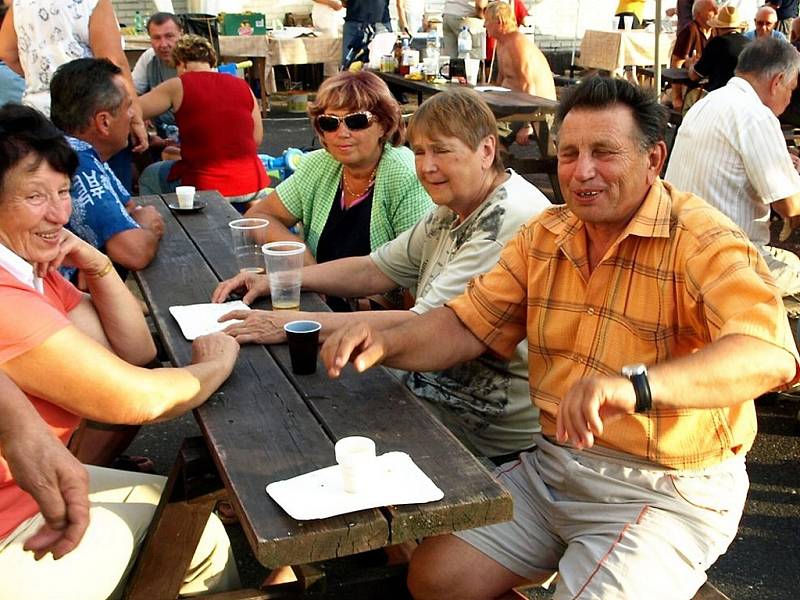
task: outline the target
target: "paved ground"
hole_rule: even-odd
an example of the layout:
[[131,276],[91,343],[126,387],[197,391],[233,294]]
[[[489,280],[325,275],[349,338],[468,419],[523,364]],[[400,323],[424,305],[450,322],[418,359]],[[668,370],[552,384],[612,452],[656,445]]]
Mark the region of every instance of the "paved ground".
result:
[[[710,571],[710,580],[723,592],[735,600],[793,600],[800,597],[800,468],[800,428],[796,419],[800,402],[786,397],[758,405],[759,433],[755,446],[748,456],[748,469],[751,479],[751,487],[747,505],[737,538],[729,550]],[[191,415],[170,422],[143,428],[130,450],[134,454],[145,454],[153,459],[159,473],[167,474],[184,436],[200,435]],[[275,155],[287,147],[305,147],[311,145],[313,137],[307,119],[277,115],[265,121],[265,140],[260,151]],[[248,555],[247,546],[238,527],[232,525],[229,529],[245,583],[258,586],[266,572]],[[792,237],[792,245],[800,241]]]

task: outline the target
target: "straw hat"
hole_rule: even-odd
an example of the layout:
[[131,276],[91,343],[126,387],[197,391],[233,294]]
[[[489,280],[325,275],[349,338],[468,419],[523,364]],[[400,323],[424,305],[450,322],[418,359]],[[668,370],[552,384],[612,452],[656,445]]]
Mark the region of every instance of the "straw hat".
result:
[[747,22],[742,19],[737,9],[737,7],[729,5],[724,5],[719,8],[717,15],[709,20],[709,26],[716,28],[722,28],[737,29],[747,27]]

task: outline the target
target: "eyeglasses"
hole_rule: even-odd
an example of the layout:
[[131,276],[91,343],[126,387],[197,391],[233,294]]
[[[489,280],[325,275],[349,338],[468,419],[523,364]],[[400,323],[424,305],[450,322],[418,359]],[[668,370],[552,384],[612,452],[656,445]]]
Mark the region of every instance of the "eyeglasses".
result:
[[770,21],[755,21],[756,26],[768,27],[766,26],[771,26],[776,24],[776,22],[774,23]]
[[319,129],[324,132],[334,132],[338,130],[343,121],[348,130],[357,131],[363,130],[369,127],[374,118],[371,112],[367,111],[361,111],[348,114],[342,117],[326,114],[320,115],[316,117],[316,124]]

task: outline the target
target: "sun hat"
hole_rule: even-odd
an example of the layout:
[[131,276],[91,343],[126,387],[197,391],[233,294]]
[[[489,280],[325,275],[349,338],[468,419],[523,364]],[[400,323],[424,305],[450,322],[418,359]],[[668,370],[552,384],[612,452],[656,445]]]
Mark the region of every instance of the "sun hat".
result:
[[709,26],[717,28],[724,28],[737,29],[747,27],[747,22],[742,19],[736,7],[731,5],[724,5],[719,8],[717,15],[709,20]]

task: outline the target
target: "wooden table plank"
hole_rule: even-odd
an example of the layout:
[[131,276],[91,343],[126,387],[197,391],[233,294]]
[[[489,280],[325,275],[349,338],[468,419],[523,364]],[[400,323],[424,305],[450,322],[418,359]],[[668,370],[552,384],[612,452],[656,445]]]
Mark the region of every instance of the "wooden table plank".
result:
[[[307,408],[305,402],[262,346],[247,346],[242,349],[233,374],[217,393],[195,412],[219,471],[229,491],[249,541],[258,560],[268,567],[309,562],[381,547],[389,540],[388,524],[378,510],[363,511],[322,521],[295,521],[265,494],[264,486],[268,483],[334,464],[333,443]],[[189,363],[192,349],[167,311],[170,305],[202,302],[208,299],[218,280],[183,228],[206,229],[205,239],[221,239],[229,233],[204,215],[208,208],[202,212],[175,217],[157,196],[142,200],[157,207],[165,218],[166,232],[159,253],[151,265],[137,276],[172,360],[178,365]],[[220,211],[230,206],[218,195],[207,200],[219,202]]]

